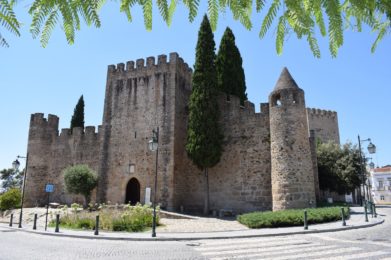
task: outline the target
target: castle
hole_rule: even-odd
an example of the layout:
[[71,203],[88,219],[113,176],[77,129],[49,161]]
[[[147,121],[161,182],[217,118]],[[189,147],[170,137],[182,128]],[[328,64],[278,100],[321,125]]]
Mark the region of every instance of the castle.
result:
[[[28,159],[25,204],[29,206],[44,205],[47,199],[44,187],[47,182],[56,185],[50,200],[62,203],[83,202],[79,195],[68,194],[65,190],[62,171],[70,165],[86,164],[98,173],[99,181],[92,200],[97,202],[124,203],[149,203],[154,193],[155,153],[148,150],[148,142],[152,136],[152,130],[159,126],[160,131],[158,159],[157,200],[161,207],[168,210],[200,211],[203,207],[204,197],[204,178],[202,172],[188,158],[185,149],[188,114],[188,103],[191,92],[192,69],[176,53],[170,53],[168,62],[166,55],[159,55],[156,64],[154,56],[146,59],[137,59],[136,64],[132,61],[108,66],[103,121],[96,132],[93,126],[79,128],[58,130],[59,117],[49,114],[46,119],[42,113],[31,114],[28,144]],[[224,135],[223,152],[220,162],[209,170],[210,210],[231,209],[238,213],[256,210],[263,210],[310,207],[315,205],[319,190],[315,145],[315,138],[339,143],[337,112],[306,108],[304,94],[285,68],[269,98],[269,103],[261,103],[259,114],[251,102],[245,101],[242,106],[238,97],[222,95],[218,99],[221,112],[221,123]]]

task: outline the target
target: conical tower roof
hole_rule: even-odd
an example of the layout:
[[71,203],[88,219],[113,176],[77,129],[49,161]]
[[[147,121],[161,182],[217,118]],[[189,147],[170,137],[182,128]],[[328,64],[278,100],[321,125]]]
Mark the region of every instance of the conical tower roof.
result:
[[284,67],[277,82],[275,86],[274,91],[278,90],[287,89],[300,89],[286,67]]

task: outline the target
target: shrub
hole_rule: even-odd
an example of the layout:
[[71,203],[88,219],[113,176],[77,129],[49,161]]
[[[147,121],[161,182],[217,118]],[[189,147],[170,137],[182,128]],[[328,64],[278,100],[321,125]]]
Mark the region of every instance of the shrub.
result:
[[[251,228],[264,228],[277,227],[298,226],[304,224],[304,209],[298,210],[286,210],[273,212],[269,211],[263,212],[255,212],[241,215],[237,218],[239,222]],[[342,219],[340,207],[326,207],[324,208],[313,208],[307,209],[308,223],[309,224],[321,223],[335,221]],[[349,208],[345,206],[345,214],[347,218],[349,215]]]
[[[146,205],[137,204],[136,206],[125,205],[124,210],[110,209],[106,207],[98,207],[102,209],[99,212],[100,220],[99,227],[101,230],[120,231],[137,232],[145,230],[152,226],[152,221],[153,217],[152,212],[152,208]],[[73,214],[69,214],[65,211],[61,212],[63,214],[60,218],[60,226],[62,227],[74,229],[95,229],[95,221],[97,213],[85,212],[87,211],[79,212],[78,213],[76,204],[72,204]],[[55,222],[53,219],[50,224],[51,226],[55,226]],[[159,219],[157,215],[157,226],[159,222]]]
[[97,183],[97,174],[91,169],[86,165],[76,165],[66,168],[64,171],[64,179],[66,188],[68,192],[75,194],[82,194],[85,198],[85,207],[87,207],[90,200],[92,190],[96,187]]
[[0,196],[0,210],[7,210],[20,207],[21,195],[21,193],[19,189],[13,188],[15,189],[11,189],[4,193]]

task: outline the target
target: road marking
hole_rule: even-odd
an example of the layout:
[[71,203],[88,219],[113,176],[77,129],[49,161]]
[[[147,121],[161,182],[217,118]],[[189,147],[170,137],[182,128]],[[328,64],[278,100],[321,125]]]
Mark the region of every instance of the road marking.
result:
[[[284,254],[293,254],[298,253],[309,252],[314,251],[314,248],[310,247],[312,248],[296,248],[289,250],[285,250],[279,251],[277,252],[273,250],[273,252],[261,252],[254,254],[249,254],[237,255],[231,257],[237,259],[243,258],[245,258],[256,257],[262,259],[266,259],[268,258],[275,259],[276,256]],[[334,249],[338,246],[332,245],[330,246],[317,246],[316,249],[317,251]],[[217,260],[221,260],[229,258],[230,257],[218,257],[216,258],[212,258],[210,259]],[[285,256],[288,257],[290,256]]]
[[355,247],[352,247],[348,248],[341,248],[323,251],[324,250],[319,250],[316,248],[314,248],[312,249],[317,251],[312,253],[306,254],[300,254],[287,256],[275,257],[271,258],[274,260],[280,260],[297,259],[302,258],[300,259],[305,259],[310,257],[314,257],[328,255],[332,255],[345,253],[362,250],[361,248]]
[[326,240],[329,241],[335,241],[347,243],[360,244],[368,244],[379,245],[389,247],[391,246],[391,243],[375,242],[368,240],[363,240],[359,241],[355,240],[350,240],[334,238],[329,237],[320,235],[312,234],[311,234],[308,236],[316,237],[320,239]]
[[[372,251],[374,252],[369,252],[353,254],[349,255],[333,257],[333,260],[344,259],[342,260],[354,259],[361,258],[365,258],[382,255],[386,254],[390,254],[390,252],[380,251]],[[320,258],[316,260],[326,260],[331,258]],[[390,259],[389,257],[388,259]]]
[[281,252],[286,251],[283,249],[298,250],[302,250],[302,248],[307,248],[311,246],[319,246],[319,244],[310,244],[312,245],[306,244],[302,244],[304,245],[292,245],[287,247],[286,245],[277,246],[273,247],[261,248],[260,247],[256,248],[239,249],[237,250],[235,249],[222,251],[218,251],[218,250],[214,251],[200,252],[204,255],[216,255],[214,256],[222,255],[237,254],[248,253],[252,253],[267,252],[280,250],[278,251]]
[[285,245],[301,245],[305,244],[308,245],[313,243],[305,240],[297,240],[295,241],[270,241],[262,243],[256,242],[248,242],[240,244],[228,245],[216,245],[218,246],[213,245],[211,246],[207,244],[207,245],[200,247],[196,247],[195,250],[200,251],[211,251],[216,250],[214,251],[223,250],[229,250],[233,248],[238,249],[244,248],[259,247],[271,247]]
[[203,244],[208,245],[229,245],[227,244],[237,245],[235,244],[246,242],[250,240],[255,243],[256,242],[262,243],[276,241],[285,241],[292,240],[292,238],[286,237],[271,237],[267,238],[263,237],[265,238],[243,238],[233,239],[213,240],[197,240]]

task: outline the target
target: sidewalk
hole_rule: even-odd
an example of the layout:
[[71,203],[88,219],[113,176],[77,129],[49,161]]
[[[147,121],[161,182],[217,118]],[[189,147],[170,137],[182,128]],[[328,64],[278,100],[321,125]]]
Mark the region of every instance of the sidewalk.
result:
[[[151,231],[136,233],[99,231],[99,235],[94,235],[94,230],[85,231],[61,229],[59,233],[55,233],[54,228],[50,228],[45,232],[41,227],[37,227],[41,230],[32,231],[32,225],[28,224],[23,226],[21,229],[17,228],[17,224],[14,223],[13,228],[4,223],[0,223],[0,227],[10,229],[42,235],[80,238],[89,239],[123,240],[136,241],[171,241],[190,240],[211,239],[234,238],[259,237],[276,236],[313,233],[330,232],[339,231],[362,228],[374,226],[383,223],[384,219],[378,215],[377,218],[372,218],[370,214],[368,214],[368,218],[369,222],[365,222],[365,218],[362,207],[352,207],[350,219],[346,220],[346,226],[343,226],[341,221],[329,223],[313,225],[309,225],[308,230],[304,230],[302,226],[297,227],[275,228],[249,229],[243,226],[243,229],[238,230],[198,232],[170,232],[157,229],[157,237],[153,238],[151,236]],[[192,228],[197,231],[197,226]],[[197,221],[192,224],[197,225]]]

